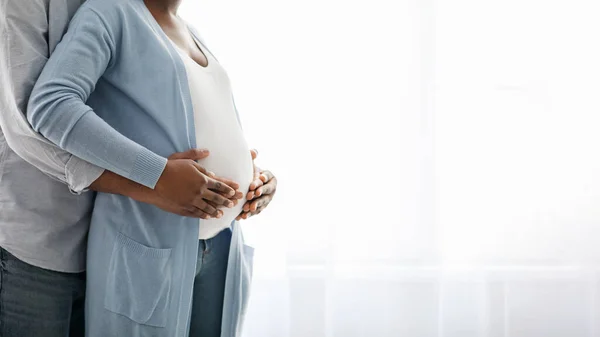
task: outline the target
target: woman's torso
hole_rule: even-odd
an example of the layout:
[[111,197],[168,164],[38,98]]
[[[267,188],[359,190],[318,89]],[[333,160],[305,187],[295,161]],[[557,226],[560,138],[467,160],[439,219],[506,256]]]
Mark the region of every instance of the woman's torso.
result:
[[[167,213],[154,206],[139,202],[123,196],[99,193],[95,202],[88,248],[88,288],[86,310],[87,319],[86,328],[89,336],[184,336],[187,328],[190,309],[188,301],[191,297],[198,243],[198,220]],[[122,134],[163,157],[192,148],[202,147],[203,138],[198,140],[193,105],[185,68],[180,56],[145,7],[142,0],[112,1],[95,0],[84,3],[101,14],[107,25],[115,31],[110,38],[114,48],[114,55],[87,102],[101,118]],[[232,244],[231,256],[242,256],[242,242],[237,245]],[[156,297],[157,291],[164,295],[158,303],[145,304],[145,300]],[[228,308],[224,317],[238,317],[238,309]],[[238,290],[228,285],[228,296],[239,297]],[[118,267],[129,265],[134,262],[139,265],[137,270]],[[106,281],[107,275],[115,279],[114,284]],[[157,328],[148,324],[165,325],[165,328]],[[231,266],[239,265],[235,258]],[[118,315],[108,312],[115,309]],[[213,150],[213,157],[220,150]],[[208,160],[204,165],[210,168]],[[140,252],[144,252],[140,261]]]

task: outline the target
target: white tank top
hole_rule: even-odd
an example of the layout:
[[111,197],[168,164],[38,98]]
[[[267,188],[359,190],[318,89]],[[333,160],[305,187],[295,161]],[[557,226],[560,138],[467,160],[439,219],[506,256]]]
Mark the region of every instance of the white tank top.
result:
[[204,67],[198,64],[173,43],[180,55],[185,65],[194,113],[194,118],[197,148],[207,148],[210,152],[210,156],[198,162],[206,169],[213,172],[218,176],[230,179],[238,183],[244,196],[234,208],[222,208],[223,216],[219,219],[200,220],[199,231],[199,239],[208,239],[214,237],[221,231],[229,226],[241,212],[249,186],[253,178],[253,164],[249,148],[237,118],[229,78],[224,69],[201,44],[197,41],[198,48],[203,47],[202,51],[208,60],[208,65]]

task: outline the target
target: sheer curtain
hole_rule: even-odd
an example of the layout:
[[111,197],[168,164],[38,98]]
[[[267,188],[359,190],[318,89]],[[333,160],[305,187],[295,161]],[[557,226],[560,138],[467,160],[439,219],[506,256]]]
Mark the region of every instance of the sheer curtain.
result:
[[357,1],[323,0],[290,1],[254,0],[196,1],[184,0],[180,14],[196,26],[231,77],[244,128],[251,146],[259,149],[259,166],[272,170],[280,180],[276,198],[265,213],[244,223],[245,236],[257,248],[252,300],[246,320],[245,337],[585,337],[600,336],[600,281],[598,270],[600,231],[600,113],[600,50],[596,33],[600,31],[600,7],[597,1],[479,0],[431,0]]

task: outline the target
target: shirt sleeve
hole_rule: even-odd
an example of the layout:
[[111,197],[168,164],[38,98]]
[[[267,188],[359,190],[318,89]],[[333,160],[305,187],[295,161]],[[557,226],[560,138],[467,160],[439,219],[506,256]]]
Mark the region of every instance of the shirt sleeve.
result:
[[25,118],[26,104],[34,84],[46,62],[49,48],[46,38],[48,29],[46,0],[32,0],[22,1],[0,0],[0,89],[0,128],[9,147],[19,156],[52,178],[66,183],[73,192],[78,194],[84,192],[105,170],[83,160],[59,148],[34,131]]
[[27,117],[33,128],[58,146],[81,158],[149,188],[154,188],[166,165],[167,159],[158,155],[121,134],[97,115],[90,106],[85,104],[100,78],[116,56],[114,38],[118,33],[111,33],[111,29],[121,28],[105,25],[111,17],[101,16],[91,8],[87,7],[79,10],[71,22],[67,32],[49,59],[33,89],[29,102]]

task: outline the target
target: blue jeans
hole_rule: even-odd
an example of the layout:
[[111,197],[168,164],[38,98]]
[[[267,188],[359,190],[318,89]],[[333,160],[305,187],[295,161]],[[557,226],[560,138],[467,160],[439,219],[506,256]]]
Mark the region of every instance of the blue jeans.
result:
[[0,337],[84,337],[84,330],[85,273],[63,273],[47,270],[24,263],[0,247]]
[[194,285],[192,304],[192,311],[189,337],[220,337],[221,331],[221,324],[223,312],[223,303],[227,266],[232,233],[230,229],[225,229],[213,238],[206,240],[199,240],[199,246]]

